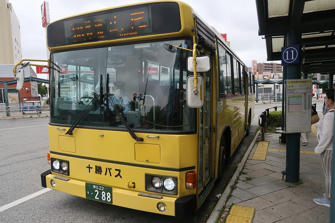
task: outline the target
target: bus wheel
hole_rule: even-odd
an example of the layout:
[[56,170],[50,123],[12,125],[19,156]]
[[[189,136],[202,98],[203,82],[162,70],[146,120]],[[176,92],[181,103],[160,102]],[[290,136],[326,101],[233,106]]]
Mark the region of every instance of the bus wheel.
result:
[[218,179],[222,179],[225,168],[227,165],[229,161],[230,152],[230,139],[228,136],[228,134],[225,134],[221,140],[220,147],[220,151],[218,171]]

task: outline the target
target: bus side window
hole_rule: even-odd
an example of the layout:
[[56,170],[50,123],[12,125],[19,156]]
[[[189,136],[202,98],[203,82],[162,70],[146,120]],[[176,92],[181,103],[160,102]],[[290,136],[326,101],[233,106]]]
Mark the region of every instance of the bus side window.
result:
[[245,93],[245,82],[244,75],[243,66],[239,63],[238,62],[239,69],[240,73],[239,71],[240,85],[240,90],[242,95],[246,94]]
[[219,73],[220,71],[219,78],[219,97],[222,98],[226,96],[228,92],[227,89],[226,81],[225,79],[227,75],[227,57],[225,49],[224,49],[220,44],[218,48],[219,50]]
[[252,75],[252,85],[254,95],[256,92],[256,86],[255,81],[255,77],[256,76]]
[[232,72],[231,56],[227,51],[226,55],[227,69],[227,70],[225,78],[225,83],[226,95],[228,96],[232,96],[233,92],[233,84],[232,79],[233,81]]
[[240,81],[240,75],[238,63],[236,59],[234,57],[233,59],[233,74],[234,80],[233,78],[234,88],[234,93],[235,95],[239,95],[241,94]]
[[249,85],[248,83],[249,92],[250,94],[254,93],[252,91],[252,82],[251,73],[248,73],[248,79],[249,83],[248,81]]

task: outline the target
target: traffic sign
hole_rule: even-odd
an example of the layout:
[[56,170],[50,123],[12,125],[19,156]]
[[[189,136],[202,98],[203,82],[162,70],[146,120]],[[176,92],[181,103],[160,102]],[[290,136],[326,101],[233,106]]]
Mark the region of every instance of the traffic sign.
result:
[[282,48],[281,57],[282,61],[282,65],[299,64],[300,60],[300,46],[298,45],[294,45],[285,47]]

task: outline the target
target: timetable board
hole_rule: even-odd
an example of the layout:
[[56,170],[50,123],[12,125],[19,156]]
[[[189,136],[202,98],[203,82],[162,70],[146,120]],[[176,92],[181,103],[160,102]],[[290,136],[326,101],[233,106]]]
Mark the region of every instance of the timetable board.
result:
[[312,92],[312,81],[304,79],[305,80],[299,79],[291,79],[289,80],[285,80],[285,109],[286,133],[290,133],[309,132],[311,128],[311,114]]

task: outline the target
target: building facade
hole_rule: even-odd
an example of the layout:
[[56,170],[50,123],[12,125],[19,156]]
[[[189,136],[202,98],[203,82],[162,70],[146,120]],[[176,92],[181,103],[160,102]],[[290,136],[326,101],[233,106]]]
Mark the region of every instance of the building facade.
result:
[[257,66],[257,71],[259,74],[268,75],[279,75],[283,73],[283,68],[281,64],[273,63],[258,63]]
[[[37,82],[33,81],[26,81],[28,82],[24,82],[22,89],[19,91],[16,90],[16,84],[7,85],[9,103],[17,103],[25,101],[34,100],[39,100],[38,90],[38,86]],[[13,69],[14,65],[0,65],[0,104],[5,103],[4,98],[4,86],[3,82],[12,81],[10,80],[15,80],[14,74],[13,73]],[[28,66],[23,69],[26,69],[24,73],[25,77],[37,77],[36,74],[33,69],[29,66]]]
[[0,34],[1,32],[0,39],[0,64],[14,64],[21,60],[22,56],[21,44],[20,29],[19,21],[15,13],[11,3],[8,2],[8,0],[0,0]]

